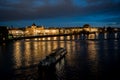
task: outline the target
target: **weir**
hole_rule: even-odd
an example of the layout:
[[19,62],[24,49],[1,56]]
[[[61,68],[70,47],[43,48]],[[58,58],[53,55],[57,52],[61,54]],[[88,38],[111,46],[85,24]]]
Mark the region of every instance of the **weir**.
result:
[[57,63],[67,54],[67,50],[64,48],[59,48],[52,50],[53,51],[49,54],[51,55],[46,56],[46,58],[39,62],[38,67],[39,71],[46,70],[48,70],[54,68]]
[[55,67],[58,62],[60,62],[63,57],[65,57],[66,53],[67,55],[67,50],[64,48],[59,48],[52,50],[53,51],[49,54],[51,55],[46,56],[46,58],[39,62],[38,66],[38,70],[39,78],[43,80],[45,80],[46,76],[49,77],[50,77],[51,80],[53,80],[51,76],[53,76],[54,73],[55,75],[56,68]]

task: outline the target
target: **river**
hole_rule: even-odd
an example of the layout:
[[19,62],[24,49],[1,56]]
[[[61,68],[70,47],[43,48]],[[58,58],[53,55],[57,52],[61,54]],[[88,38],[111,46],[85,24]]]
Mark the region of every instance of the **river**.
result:
[[43,40],[30,39],[26,40],[20,40],[4,44],[0,45],[0,74],[1,80],[42,80],[40,79],[39,79],[39,75],[37,71],[37,64],[48,55],[49,55],[52,50],[58,47],[65,47],[67,50],[67,54],[56,66],[56,70],[52,72],[48,72],[48,74],[44,80],[106,80],[110,79],[114,80],[118,80],[119,76],[119,73],[117,73],[120,69],[120,40],[60,40],[62,41],[56,40],[48,40],[50,41]]

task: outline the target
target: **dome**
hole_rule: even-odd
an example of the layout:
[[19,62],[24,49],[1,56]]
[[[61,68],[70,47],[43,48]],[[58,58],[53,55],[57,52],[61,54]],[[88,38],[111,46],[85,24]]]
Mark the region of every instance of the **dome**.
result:
[[36,26],[35,22],[34,24],[33,22],[32,26]]
[[89,24],[85,24],[84,23],[83,28],[90,28],[90,25]]

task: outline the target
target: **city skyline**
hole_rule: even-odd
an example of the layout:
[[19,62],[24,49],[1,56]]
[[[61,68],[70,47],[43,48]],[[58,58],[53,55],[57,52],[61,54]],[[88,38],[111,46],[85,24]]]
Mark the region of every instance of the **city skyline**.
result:
[[120,9],[119,11],[120,4],[120,0],[99,0],[101,1],[95,0],[1,0],[0,3],[0,24],[2,26],[6,26],[23,27],[28,26],[34,23],[37,25],[42,25],[47,27],[56,26],[60,27],[69,26],[82,26],[87,23],[87,24],[91,24],[89,25],[94,26],[101,27],[106,26],[119,27],[120,25]]

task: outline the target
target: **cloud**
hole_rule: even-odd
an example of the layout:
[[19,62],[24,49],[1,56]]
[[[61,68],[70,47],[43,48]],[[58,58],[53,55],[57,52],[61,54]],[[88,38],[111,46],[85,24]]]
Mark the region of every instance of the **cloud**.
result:
[[[119,9],[120,5],[120,2],[114,2],[114,0],[85,0],[84,1],[86,1],[86,3],[82,5],[81,3],[78,7],[74,2],[73,4],[73,0],[4,0],[0,0],[0,21],[4,21],[17,20],[21,20],[38,19],[52,18],[61,17],[65,17],[76,16],[83,17],[93,15],[101,14],[116,15],[116,13],[119,17],[120,15],[119,16],[120,11]],[[78,0],[74,0],[77,3]],[[83,1],[83,0],[80,0],[82,1]],[[86,6],[83,6],[84,5]]]

